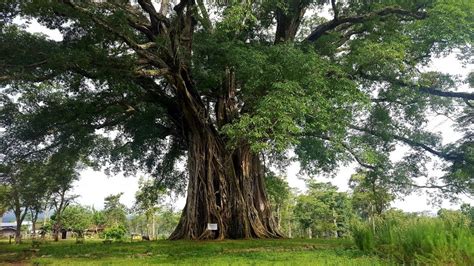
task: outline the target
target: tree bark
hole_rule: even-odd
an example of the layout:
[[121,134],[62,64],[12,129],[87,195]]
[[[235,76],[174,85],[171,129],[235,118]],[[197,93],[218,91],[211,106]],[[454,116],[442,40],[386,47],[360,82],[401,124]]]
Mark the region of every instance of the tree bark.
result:
[[[181,104],[183,129],[188,146],[188,165],[189,179],[186,204],[183,210],[181,218],[177,227],[169,239],[178,239],[275,238],[282,237],[272,216],[264,185],[264,171],[259,157],[251,151],[249,146],[245,143],[234,149],[229,149],[224,137],[219,134],[210,119],[205,106],[189,84],[193,82],[185,82],[187,76],[181,76],[184,82],[177,82],[176,90]],[[224,87],[225,95],[216,106],[216,125],[222,125],[231,121],[236,116],[235,87],[233,74],[231,70],[226,70],[227,76],[226,83]],[[217,224],[217,230],[213,231],[207,229],[208,222]]]
[[38,217],[39,211],[33,210],[31,210],[32,224],[32,238],[35,239],[36,239],[36,224]]
[[[214,140],[211,134],[195,134],[193,144],[189,151],[188,168],[190,178],[188,186],[187,201],[178,226],[169,239],[214,239],[237,238],[273,238],[282,237],[272,216],[265,192],[263,171],[261,167],[259,158],[251,152],[249,148],[244,147],[229,155],[225,153],[223,147]],[[207,230],[207,223],[216,223],[218,227],[217,231]]]
[[292,0],[287,2],[288,6],[285,10],[278,8],[275,11],[277,26],[275,36],[275,44],[284,42],[289,41],[293,41],[297,33],[302,20],[304,16],[307,4],[300,0]]
[[21,222],[17,222],[15,236],[15,242],[16,244],[20,244],[21,242]]
[[14,205],[15,209],[14,212],[16,220],[15,242],[15,243],[20,245],[21,241],[21,227],[22,223],[24,220],[28,211],[28,208],[25,208],[22,213],[21,207],[22,207],[18,197],[17,198],[17,194],[15,194],[14,197]]

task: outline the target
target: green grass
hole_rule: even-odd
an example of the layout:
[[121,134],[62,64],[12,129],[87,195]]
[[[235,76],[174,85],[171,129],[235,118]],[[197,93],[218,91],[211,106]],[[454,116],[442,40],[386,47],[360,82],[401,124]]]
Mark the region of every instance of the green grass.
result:
[[177,264],[192,265],[386,265],[390,263],[377,257],[365,255],[354,247],[350,240],[318,240],[286,239],[284,240],[237,240],[215,241],[160,241],[105,244],[97,241],[89,240],[82,244],[76,244],[72,241],[62,241],[58,243],[49,242],[40,246],[39,251],[31,251],[31,244],[11,245],[0,242],[0,264],[7,263],[27,263],[43,265],[47,264],[54,265],[117,265]]
[[386,257],[401,264],[416,265],[474,265],[474,235],[470,229],[465,224],[457,223],[450,223],[439,218],[421,217],[408,217],[404,219],[387,219],[379,221],[376,226],[375,235],[372,231],[370,224],[359,225],[353,229],[354,241],[360,250],[368,254],[377,254],[382,257]]

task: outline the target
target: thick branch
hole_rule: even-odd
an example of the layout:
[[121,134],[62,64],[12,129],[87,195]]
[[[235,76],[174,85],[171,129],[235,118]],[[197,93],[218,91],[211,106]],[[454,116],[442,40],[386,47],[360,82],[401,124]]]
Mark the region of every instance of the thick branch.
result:
[[[145,11],[149,14],[153,30],[156,33],[158,33],[160,25],[160,22],[162,22],[166,25],[169,25],[169,22],[167,18],[161,13],[157,12],[152,3],[151,0],[138,0],[138,3],[142,8]],[[161,10],[159,11],[163,11],[165,10]]]
[[[427,145],[410,139],[405,137],[393,134],[389,135],[394,139],[402,142],[412,147],[420,148],[430,153],[435,155],[448,161],[456,161],[459,159],[457,155],[444,153],[433,148]],[[367,133],[374,136],[381,137],[382,134],[376,131],[370,129],[359,127],[354,125],[350,125],[350,128],[359,131]]]
[[337,5],[336,0],[331,0],[331,4],[334,14],[334,20],[337,20],[338,19],[339,11],[337,7]]
[[474,100],[474,93],[461,92],[443,91],[434,88],[426,87],[420,87],[419,89],[421,92],[442,97],[455,98],[459,98],[467,100]]
[[437,96],[451,98],[457,98],[465,100],[465,101],[474,100],[474,93],[462,92],[444,91],[431,87],[419,86],[415,84],[411,84],[407,82],[400,80],[391,78],[371,76],[364,73],[358,73],[362,78],[374,81],[385,81],[398,86],[412,88],[416,89],[420,92]]
[[92,21],[93,21],[98,25],[110,32],[114,34],[127,44],[131,48],[139,54],[147,59],[152,63],[157,66],[161,68],[166,68],[167,66],[162,59],[159,58],[154,54],[146,50],[150,48],[150,44],[139,44],[118,30],[115,29],[106,22],[98,17],[90,11],[75,4],[71,0],[67,0],[64,2],[77,11],[82,13],[90,17]]
[[212,25],[210,18],[203,0],[197,0],[197,5],[199,9],[200,13],[200,20],[203,27],[207,30],[211,29]]
[[288,8],[284,10],[279,8],[275,11],[277,24],[276,32],[275,37],[275,43],[280,43],[288,41],[292,41],[295,37],[306,10],[307,4],[302,1],[298,0],[293,0],[288,2]]
[[[375,170],[376,168],[376,166],[368,164],[364,162],[363,161],[349,145],[343,142],[340,142],[340,143],[344,148],[347,152],[349,152],[352,157],[356,160],[359,165],[365,168],[372,169],[370,170]],[[318,135],[309,135],[311,136],[319,138],[330,142],[334,142],[334,139],[330,137],[326,136]]]
[[380,17],[391,15],[398,15],[411,17],[415,19],[423,19],[428,15],[424,12],[414,12],[394,7],[386,7],[386,8],[373,12],[362,15],[347,17],[339,17],[335,16],[333,20],[322,24],[316,27],[310,34],[306,39],[306,40],[310,42],[314,42],[327,32],[334,29],[338,26],[346,23],[353,24],[363,23],[370,20]]

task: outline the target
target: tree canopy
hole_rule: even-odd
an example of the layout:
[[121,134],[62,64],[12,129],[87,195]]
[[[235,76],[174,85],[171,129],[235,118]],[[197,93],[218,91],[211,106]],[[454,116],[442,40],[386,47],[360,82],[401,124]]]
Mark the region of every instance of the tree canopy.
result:
[[[37,160],[59,152],[76,154],[77,159],[112,170],[133,173],[139,170],[148,172],[159,184],[183,192],[187,183],[188,203],[174,238],[198,238],[255,236],[276,237],[281,234],[273,230],[261,174],[262,156],[275,164],[283,164],[289,159],[297,159],[306,173],[332,173],[342,164],[355,160],[363,168],[402,188],[430,187],[455,194],[473,192],[474,150],[472,121],[474,93],[456,90],[473,83],[447,74],[424,70],[433,57],[456,53],[461,62],[471,63],[474,20],[474,3],[470,1],[441,0],[391,1],[282,0],[230,1],[225,5],[200,0],[162,1],[9,1],[1,2],[0,69],[1,101],[0,126],[6,130],[1,133],[0,146],[5,160]],[[444,146],[439,135],[426,129],[431,114],[441,114],[456,118],[456,127],[464,132],[464,138]],[[15,22],[18,17],[61,32],[62,40],[52,40],[44,35],[30,33]],[[428,177],[428,184],[417,183],[415,179],[426,175],[425,167],[432,155],[442,159],[443,177]],[[411,147],[401,161],[395,162],[389,158],[398,143]],[[202,230],[208,220],[217,220],[221,229],[216,237]],[[247,218],[241,217],[241,210],[222,206],[246,206]],[[228,221],[242,219],[243,228]],[[187,161],[187,169],[179,168],[179,161]]]

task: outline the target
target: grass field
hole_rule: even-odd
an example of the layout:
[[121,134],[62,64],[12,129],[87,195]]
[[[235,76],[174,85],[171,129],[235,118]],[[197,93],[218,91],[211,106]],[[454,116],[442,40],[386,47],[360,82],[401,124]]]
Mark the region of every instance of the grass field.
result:
[[350,240],[294,239],[285,240],[236,240],[199,242],[195,241],[168,241],[164,240],[145,242],[129,242],[105,244],[98,241],[89,240],[82,244],[77,244],[73,241],[62,241],[58,243],[47,242],[36,249],[32,249],[31,243],[24,243],[20,245],[10,245],[5,242],[0,242],[0,264],[66,265],[144,265],[151,264],[220,265],[354,265],[386,265],[391,263],[374,256],[365,256],[355,248]]

